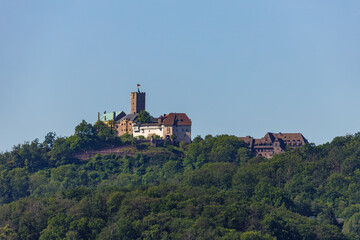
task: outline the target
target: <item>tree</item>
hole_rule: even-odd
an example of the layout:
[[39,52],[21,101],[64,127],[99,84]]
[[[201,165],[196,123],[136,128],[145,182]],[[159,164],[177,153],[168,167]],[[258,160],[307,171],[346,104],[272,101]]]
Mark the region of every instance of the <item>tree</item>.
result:
[[96,147],[97,143],[97,140],[95,128],[91,125],[93,124],[87,123],[84,119],[80,124],[75,127],[75,135],[71,136],[66,139],[66,143],[69,144],[71,150],[83,150],[91,148]]
[[125,240],[136,239],[139,237],[139,233],[135,228],[133,222],[128,219],[122,218],[120,218],[116,223],[106,228],[100,233],[99,238],[100,239],[121,239]]
[[41,240],[50,239],[64,239],[69,228],[71,218],[64,213],[58,213],[57,215],[48,220],[48,226],[42,231],[39,239]]
[[113,135],[117,135],[117,130],[115,128],[116,123],[114,119],[110,120],[109,119],[108,123],[110,127],[110,133]]
[[[273,212],[265,216],[263,222],[265,227],[271,234],[272,235],[277,237],[277,239],[284,240],[293,240],[302,239],[296,228],[289,222],[279,214],[277,212]],[[247,239],[249,238],[244,238]]]
[[238,140],[238,138],[234,136],[223,135],[219,136],[218,136],[213,144],[212,149],[210,153],[210,159],[214,162],[219,162],[217,161],[226,162],[235,162],[237,161],[237,157],[238,149],[243,146],[242,142]]
[[246,163],[251,157],[251,153],[250,152],[247,148],[242,147],[238,149],[237,154],[238,161],[239,165]]
[[28,174],[24,169],[20,168],[16,168],[8,172],[11,180],[10,179],[10,184],[12,191],[12,198],[14,199],[18,199],[20,198],[28,195],[28,186],[29,188]]
[[29,192],[28,191],[29,184],[28,181],[28,172],[23,168],[15,168],[9,171],[5,170],[3,170],[0,174],[0,203],[5,203],[13,201],[19,199],[19,198],[27,196]]
[[148,123],[150,120],[150,115],[147,111],[143,110],[141,110],[137,117],[138,121],[141,123]]
[[345,221],[345,223],[342,231],[344,232],[342,233],[354,233],[358,235],[360,234],[360,213],[355,213],[351,218],[350,216],[349,220]]
[[245,232],[241,234],[241,240],[275,240],[276,238],[277,237],[273,237],[268,234],[264,235],[261,234],[261,232],[255,231],[251,231],[249,232]]
[[75,128],[75,135],[77,135],[81,137],[84,136],[91,136],[95,135],[95,130],[92,124],[88,123],[84,120],[82,120],[82,122],[78,125]]
[[117,136],[117,132],[114,127],[115,125],[115,124],[114,120],[110,120],[107,124],[101,121],[97,121],[94,125],[94,127],[96,134],[100,139],[107,140],[116,136]]
[[15,230],[11,228],[10,228],[9,224],[5,225],[4,227],[0,228],[0,240],[8,240],[17,239],[18,237],[18,236]]
[[53,145],[56,138],[56,133],[54,132],[49,132],[45,137],[43,144],[46,145],[51,149],[53,149]]

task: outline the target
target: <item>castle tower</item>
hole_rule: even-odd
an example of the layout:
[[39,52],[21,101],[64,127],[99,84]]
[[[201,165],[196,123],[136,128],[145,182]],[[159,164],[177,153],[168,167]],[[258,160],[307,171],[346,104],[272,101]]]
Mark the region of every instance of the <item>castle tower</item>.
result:
[[140,113],[140,111],[145,110],[145,96],[146,94],[147,93],[138,91],[139,92],[131,92],[131,110],[130,112],[131,114]]

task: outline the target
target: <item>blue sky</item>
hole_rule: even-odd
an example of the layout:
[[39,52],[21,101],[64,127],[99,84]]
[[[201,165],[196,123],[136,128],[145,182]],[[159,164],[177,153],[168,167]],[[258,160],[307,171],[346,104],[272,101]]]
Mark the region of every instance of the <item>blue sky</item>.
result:
[[337,136],[356,133],[360,130],[359,92],[360,86],[360,1],[312,1],[308,0],[248,1],[156,1],[95,1],[91,0],[47,1],[10,1],[0,0],[0,151],[11,150],[12,146],[38,138],[42,141],[47,132],[54,131],[59,137],[72,135],[76,125],[83,119],[94,124],[97,118],[97,112],[123,110],[128,113],[130,109],[130,92],[135,91],[137,82],[142,85],[141,90],[147,92],[147,110],[155,117],[168,112],[185,112],[193,120],[192,135],[222,134],[261,137],[268,132],[301,132],[311,142],[321,144],[330,141]]

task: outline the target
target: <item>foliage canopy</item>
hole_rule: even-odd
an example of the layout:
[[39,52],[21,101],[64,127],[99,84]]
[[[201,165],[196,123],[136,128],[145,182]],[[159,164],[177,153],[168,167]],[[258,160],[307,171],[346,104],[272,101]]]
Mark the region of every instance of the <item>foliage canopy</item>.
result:
[[[37,139],[14,147],[12,151],[0,154],[0,239],[281,239],[358,239],[360,232],[360,134],[338,137],[331,142],[320,146],[309,144],[301,148],[276,156],[272,159],[252,158],[245,145],[235,137],[226,135],[216,136],[196,137],[191,144],[179,147],[171,145],[154,148],[146,143],[135,141],[130,135],[117,137],[110,125],[98,122],[94,126],[84,121],[75,127],[75,135],[68,137],[56,137],[55,133],[49,133],[41,144]],[[78,160],[77,155],[100,149],[115,148],[122,151],[104,155],[94,155],[85,160]]]

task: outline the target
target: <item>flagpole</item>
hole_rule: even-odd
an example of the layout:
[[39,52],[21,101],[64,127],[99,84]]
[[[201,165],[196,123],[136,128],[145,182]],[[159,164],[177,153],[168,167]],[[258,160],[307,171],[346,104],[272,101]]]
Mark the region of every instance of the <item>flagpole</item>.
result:
[[138,93],[140,93],[140,89],[138,88],[142,85],[138,84],[137,83],[137,87]]

